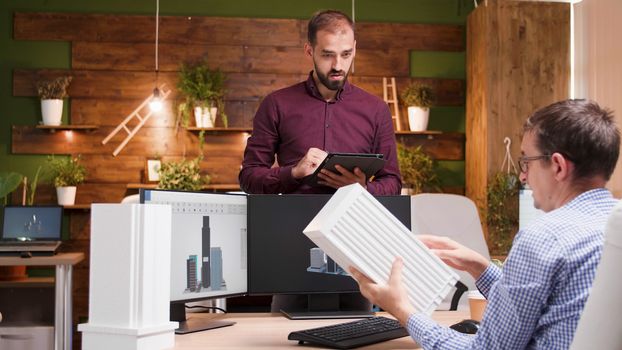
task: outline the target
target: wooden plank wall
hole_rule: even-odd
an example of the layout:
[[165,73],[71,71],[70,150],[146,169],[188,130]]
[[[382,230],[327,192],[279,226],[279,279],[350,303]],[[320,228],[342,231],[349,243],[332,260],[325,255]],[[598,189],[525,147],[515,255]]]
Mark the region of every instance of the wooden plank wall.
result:
[[[69,41],[71,45],[71,70],[27,69],[13,69],[13,96],[36,97],[35,82],[39,79],[68,74],[74,78],[69,90],[71,104],[69,121],[73,124],[94,124],[100,127],[93,131],[51,132],[28,125],[13,126],[12,152],[19,154],[81,154],[89,172],[86,184],[79,186],[77,203],[118,202],[127,194],[126,184],[141,182],[145,158],[159,155],[167,159],[197,156],[199,144],[196,133],[175,129],[171,103],[177,95],[174,89],[167,105],[168,112],[158,117],[152,117],[116,158],[111,154],[121,138],[117,136],[107,145],[100,144],[104,137],[150,93],[154,86],[154,16],[136,16],[68,13],[15,13],[13,33],[16,40],[40,40]],[[165,16],[160,18],[159,45],[159,82],[175,87],[180,63],[206,58],[212,68],[219,68],[227,73],[226,110],[231,127],[251,127],[253,115],[261,99],[270,92],[305,79],[312,67],[311,60],[303,54],[303,45],[306,39],[306,20]],[[357,57],[351,81],[370,92],[382,98],[382,76],[396,76],[399,89],[416,80],[427,82],[437,90],[439,106],[463,106],[465,98],[465,80],[410,78],[409,50],[444,51],[464,51],[464,27],[455,25],[406,24],[394,23],[357,23]],[[208,133],[202,169],[212,175],[213,183],[226,184],[236,183],[246,137],[243,132]],[[437,135],[399,135],[399,139],[411,145],[421,145],[439,160],[464,160],[464,134],[450,133]],[[88,252],[89,234],[89,211],[76,211],[71,213],[70,240],[64,244],[64,250]],[[87,316],[88,259],[76,268],[74,297],[76,318]]]
[[569,35],[570,5],[564,3],[490,0],[487,6],[480,6],[469,15],[467,25],[467,79],[468,83],[466,132],[466,195],[486,208],[486,187],[489,178],[499,171],[505,154],[503,140],[507,135],[512,141],[512,156],[516,164],[520,152],[521,130],[525,119],[537,109],[559,100],[568,98],[570,64],[569,60],[570,40]]

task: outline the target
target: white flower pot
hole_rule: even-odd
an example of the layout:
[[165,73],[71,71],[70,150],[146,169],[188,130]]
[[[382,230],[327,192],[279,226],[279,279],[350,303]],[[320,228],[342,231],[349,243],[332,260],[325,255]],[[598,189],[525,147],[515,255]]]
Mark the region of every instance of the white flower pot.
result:
[[204,109],[203,107],[202,122],[202,127],[207,128],[211,128],[214,126],[212,120],[209,110],[206,106]]
[[44,125],[56,126],[61,125],[63,105],[63,99],[45,99],[41,101],[41,105],[43,124]]
[[60,205],[73,205],[75,204],[75,200],[77,188],[76,186],[69,186],[65,187],[56,187],[57,197],[59,206]]
[[200,128],[201,127],[203,127],[202,117],[203,113],[203,111],[202,107],[196,106],[198,107],[194,107],[194,114],[196,126]]
[[425,131],[427,128],[429,117],[430,108],[424,108],[413,106],[409,106],[408,109],[409,122],[409,126],[411,131]]
[[198,106],[194,108],[195,119],[197,127],[208,128],[213,128],[215,125],[215,120],[217,113],[217,107],[202,107]]
[[210,107],[210,116],[212,124],[212,127],[215,127],[216,123],[216,120],[218,109],[217,107]]

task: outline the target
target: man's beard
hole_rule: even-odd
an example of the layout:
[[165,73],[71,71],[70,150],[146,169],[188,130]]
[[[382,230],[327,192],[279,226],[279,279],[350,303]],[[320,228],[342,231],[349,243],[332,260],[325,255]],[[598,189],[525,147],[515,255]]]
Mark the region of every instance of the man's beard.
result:
[[[316,74],[320,82],[329,90],[336,91],[342,88],[347,80],[348,73],[343,71],[332,70],[326,75],[320,72],[315,64],[314,65]],[[345,79],[332,81],[328,77],[332,74],[337,74],[342,75]]]

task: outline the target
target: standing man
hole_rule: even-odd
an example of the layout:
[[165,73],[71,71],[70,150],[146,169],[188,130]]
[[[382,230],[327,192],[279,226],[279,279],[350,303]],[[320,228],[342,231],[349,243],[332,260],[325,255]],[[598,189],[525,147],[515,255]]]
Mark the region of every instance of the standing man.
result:
[[[257,194],[290,193],[333,193],[337,188],[358,182],[374,195],[395,195],[400,193],[401,184],[392,119],[387,105],[380,99],[349,83],[347,79],[356,53],[356,46],[353,21],[340,11],[327,10],[316,13],[308,22],[308,41],[304,46],[305,54],[312,58],[314,68],[306,81],[271,93],[262,102],[254,118],[252,136],[248,139],[239,180],[241,187],[245,192]],[[373,181],[367,182],[364,173],[358,168],[351,172],[342,167],[337,166],[338,173],[323,171],[319,176],[321,186],[309,186],[302,180],[313,173],[326,156],[328,152],[357,153],[382,153],[386,161],[385,167],[378,172]],[[278,166],[273,167],[276,155]]]
[[406,327],[413,338],[426,349],[567,349],[570,345],[584,306],[589,294],[601,256],[606,220],[617,201],[605,187],[614,169],[619,155],[620,133],[614,122],[611,112],[602,109],[594,102],[583,100],[565,100],[536,111],[524,124],[519,164],[521,172],[520,179],[533,189],[534,205],[547,213],[517,233],[502,271],[477,253],[447,238],[430,236],[420,236],[423,242],[450,266],[470,273],[476,280],[477,287],[489,301],[479,329],[475,336],[469,336],[439,325],[413,308],[409,301],[401,281],[401,266],[414,262],[403,262],[399,258],[395,261],[388,285],[377,285],[353,268],[353,276],[358,281],[363,295],[392,314]]

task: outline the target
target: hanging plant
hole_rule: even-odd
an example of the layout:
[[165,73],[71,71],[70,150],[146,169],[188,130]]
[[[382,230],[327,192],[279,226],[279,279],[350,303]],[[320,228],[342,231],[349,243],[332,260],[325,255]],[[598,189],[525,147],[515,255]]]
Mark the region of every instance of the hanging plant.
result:
[[518,216],[520,181],[516,167],[512,159],[510,150],[511,142],[510,137],[505,137],[503,141],[505,145],[505,155],[500,171],[493,176],[487,187],[487,198],[486,219],[488,230],[488,245],[491,255],[507,255],[511,247],[514,236],[518,228]]
[[516,231],[518,227],[518,197],[520,186],[520,182],[516,173],[497,172],[487,187],[487,213],[486,217],[488,228],[488,245],[492,255],[506,255],[509,251]]

